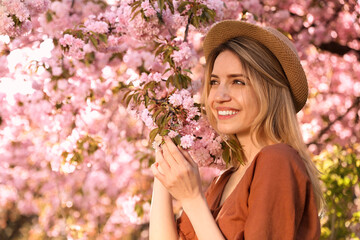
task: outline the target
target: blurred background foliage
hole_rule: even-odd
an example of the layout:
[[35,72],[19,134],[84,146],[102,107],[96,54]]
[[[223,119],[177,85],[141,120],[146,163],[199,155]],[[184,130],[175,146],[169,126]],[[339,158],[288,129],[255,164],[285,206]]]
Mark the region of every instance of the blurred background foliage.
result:
[[360,155],[353,150],[359,149],[360,145],[358,144],[348,147],[342,147],[334,144],[333,149],[323,151],[318,155],[314,157],[314,159],[321,173],[321,178],[324,189],[324,196],[326,204],[322,213],[321,221],[322,225],[321,234],[321,239],[327,239],[331,240],[336,239],[360,239],[356,232],[359,232],[360,228],[360,209],[356,206],[360,205],[357,201],[356,196],[360,194],[360,184],[359,180],[360,172]]

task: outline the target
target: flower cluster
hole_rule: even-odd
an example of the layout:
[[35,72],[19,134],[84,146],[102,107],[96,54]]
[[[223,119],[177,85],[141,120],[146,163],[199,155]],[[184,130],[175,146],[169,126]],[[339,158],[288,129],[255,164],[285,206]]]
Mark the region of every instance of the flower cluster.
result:
[[29,32],[32,28],[32,23],[31,18],[35,17],[39,14],[45,12],[49,8],[50,4],[50,0],[28,0],[24,1],[18,0],[0,0],[0,35],[4,34],[12,36],[18,36]]
[[73,57],[77,59],[83,59],[85,55],[84,49],[85,43],[84,41],[69,34],[65,34],[64,37],[59,40],[59,42],[64,49],[68,54],[68,55]]

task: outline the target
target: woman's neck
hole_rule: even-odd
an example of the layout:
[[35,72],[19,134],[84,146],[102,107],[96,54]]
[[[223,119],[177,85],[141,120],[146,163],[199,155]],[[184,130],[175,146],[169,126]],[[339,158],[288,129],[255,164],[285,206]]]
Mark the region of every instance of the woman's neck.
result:
[[256,155],[265,145],[258,143],[255,137],[253,138],[251,138],[250,134],[246,134],[248,135],[237,135],[237,138],[241,145],[242,145],[244,154],[246,159],[247,164],[250,164]]

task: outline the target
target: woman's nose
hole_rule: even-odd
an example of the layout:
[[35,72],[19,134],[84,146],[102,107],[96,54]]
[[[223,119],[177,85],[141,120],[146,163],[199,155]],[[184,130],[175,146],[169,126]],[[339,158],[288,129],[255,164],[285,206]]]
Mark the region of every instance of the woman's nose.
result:
[[222,85],[224,86],[219,85],[217,91],[216,90],[215,100],[219,102],[221,102],[230,101],[231,99],[230,94],[229,96],[229,92],[226,86]]

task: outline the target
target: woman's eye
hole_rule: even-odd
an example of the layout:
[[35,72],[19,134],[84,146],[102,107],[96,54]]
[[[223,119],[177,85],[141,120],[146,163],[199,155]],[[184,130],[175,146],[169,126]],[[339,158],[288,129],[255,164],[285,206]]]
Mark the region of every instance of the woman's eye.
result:
[[241,80],[235,80],[234,79],[233,84],[240,85],[245,85],[245,82]]
[[210,80],[210,85],[212,86],[213,85],[217,85],[218,84],[217,80]]

